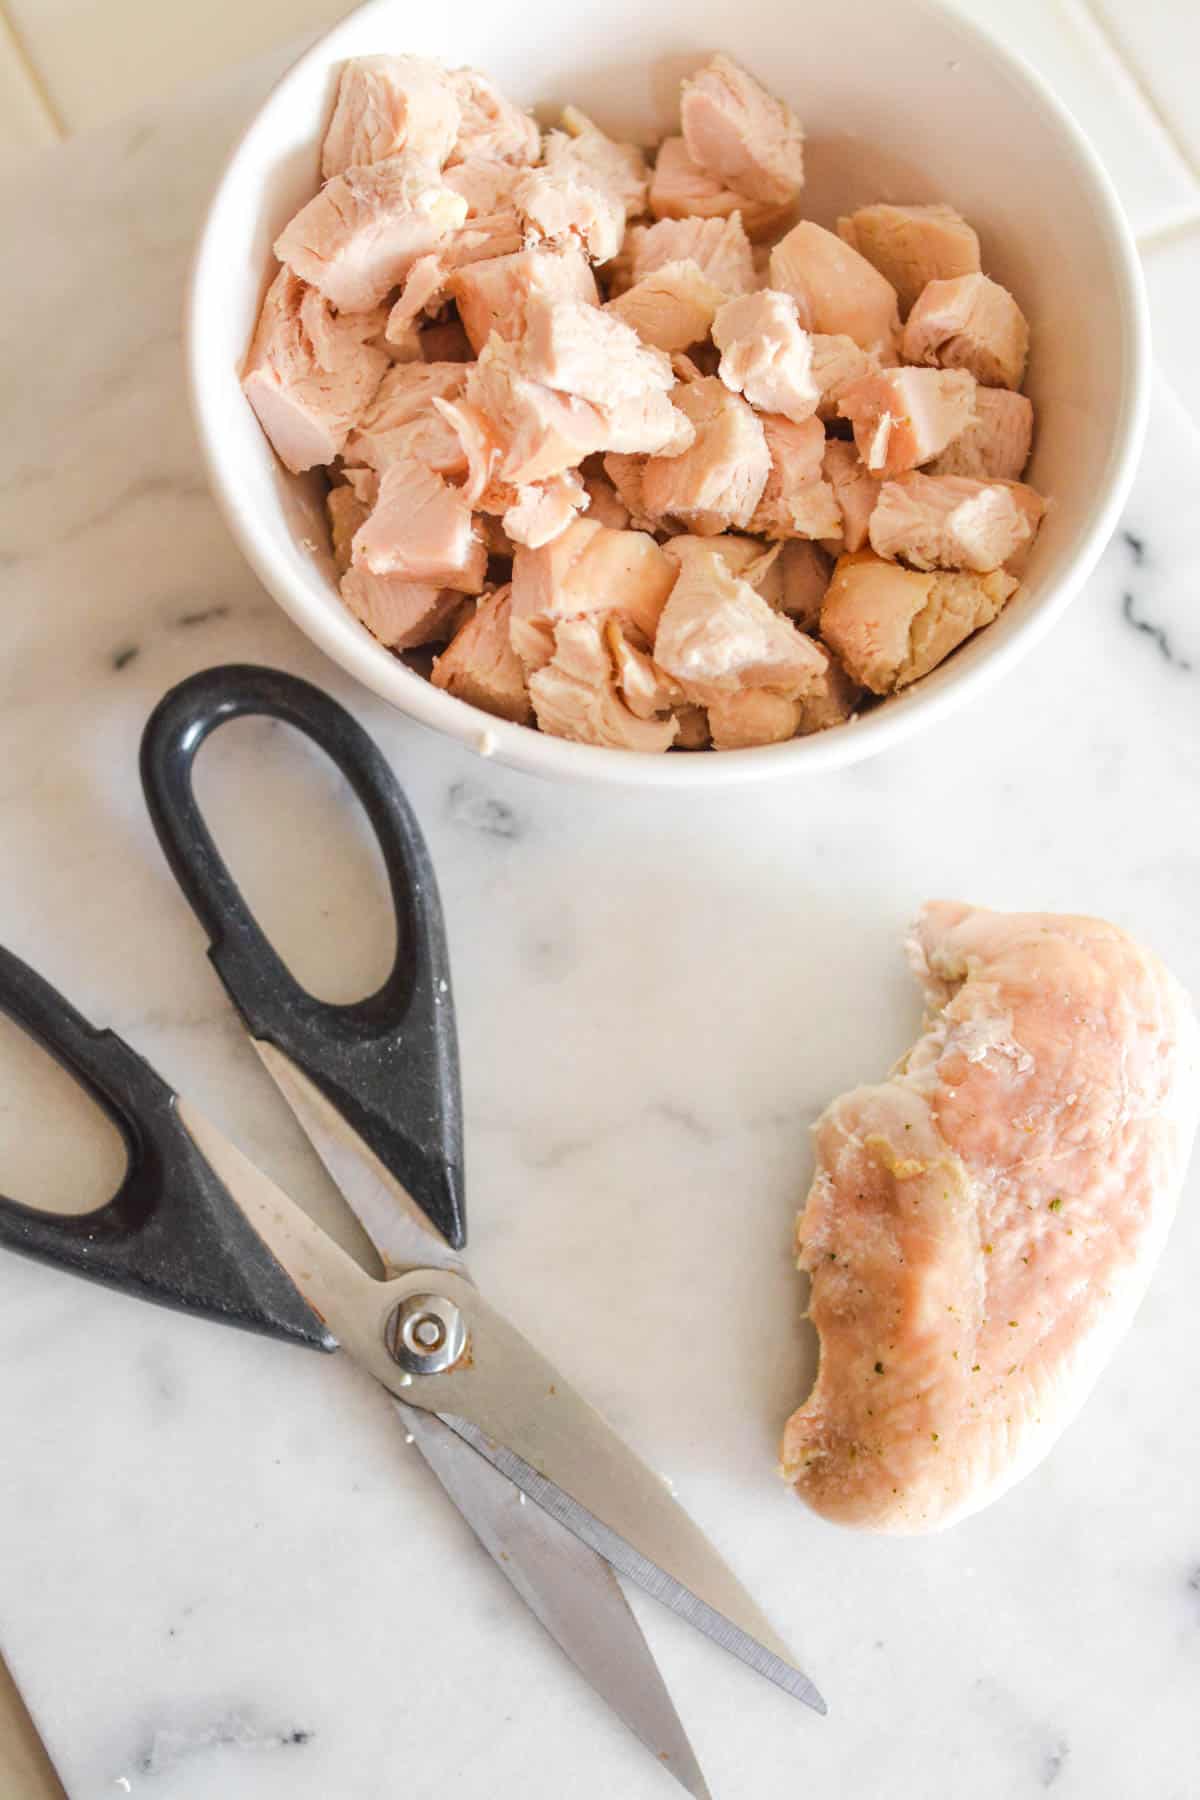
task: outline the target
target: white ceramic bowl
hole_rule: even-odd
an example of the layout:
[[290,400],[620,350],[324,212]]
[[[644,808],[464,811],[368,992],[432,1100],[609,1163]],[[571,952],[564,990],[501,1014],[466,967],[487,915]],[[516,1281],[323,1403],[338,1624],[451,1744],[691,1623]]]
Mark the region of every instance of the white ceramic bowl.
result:
[[[208,213],[195,260],[188,307],[188,352],[194,411],[218,502],[256,574],[307,635],[360,681],[418,720],[516,766],[550,776],[691,788],[832,769],[878,752],[963,703],[1025,655],[1078,591],[1114,527],[1140,451],[1148,396],[1148,323],[1139,263],[1110,181],[1082,133],[1038,77],[969,23],[927,0],[679,0],[590,0],[520,9],[472,0],[443,5],[371,0],[319,41],[276,86],[231,157]],[[317,188],[319,150],[341,62],[354,55],[400,49],[482,69],[517,101],[546,111],[573,101],[613,132],[648,139],[676,127],[678,79],[718,47],[739,58],[798,109],[808,132],[806,215],[830,226],[838,214],[875,199],[951,202],[981,233],[984,268],[1016,294],[1034,329],[1028,389],[1038,413],[1031,481],[1053,499],[1020,591],[1000,619],[914,688],[848,725],[788,744],[739,752],[647,755],[576,745],[489,717],[436,689],[379,645],[341,605],[328,549],[320,474],[290,477],[275,460],[237,381],[263,292],[275,268],[270,245],[284,223]]]

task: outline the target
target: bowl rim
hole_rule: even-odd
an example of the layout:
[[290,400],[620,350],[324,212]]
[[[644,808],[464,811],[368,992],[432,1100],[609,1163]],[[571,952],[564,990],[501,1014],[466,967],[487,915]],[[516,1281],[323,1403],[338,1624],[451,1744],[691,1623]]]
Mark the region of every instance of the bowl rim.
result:
[[1110,252],[1119,295],[1125,374],[1105,477],[1097,487],[1093,514],[1063,575],[1027,618],[988,655],[933,691],[918,684],[885,705],[830,730],[773,745],[735,751],[666,755],[579,744],[495,717],[435,687],[378,643],[344,610],[298,584],[228,476],[217,446],[220,424],[210,409],[211,362],[204,347],[208,297],[220,275],[215,249],[224,211],[244,166],[270,132],[275,109],[312,66],[329,64],[328,44],[364,15],[384,10],[393,0],[365,0],[303,51],[274,83],[223,162],[190,263],[184,303],[184,350],[190,406],[211,490],[232,536],[266,590],[313,643],[361,684],[421,724],[524,772],[590,783],[694,789],[720,788],[844,768],[878,754],[952,714],[997,682],[1047,634],[1079,592],[1115,529],[1138,466],[1148,421],[1151,378],[1151,337],[1145,280],[1133,235],[1107,168],[1072,113],[1028,60],[945,0],[909,0],[917,9],[949,22],[982,52],[999,61],[1064,132],[1091,182],[1091,199]]

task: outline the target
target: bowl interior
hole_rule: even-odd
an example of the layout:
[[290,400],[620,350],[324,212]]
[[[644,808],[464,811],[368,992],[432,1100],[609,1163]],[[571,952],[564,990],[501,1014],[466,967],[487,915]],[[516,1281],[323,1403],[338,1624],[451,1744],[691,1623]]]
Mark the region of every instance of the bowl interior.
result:
[[[1032,75],[963,21],[922,0],[810,0],[786,10],[775,0],[705,0],[647,8],[642,0],[589,0],[539,12],[535,29],[520,29],[518,14],[467,0],[450,12],[373,0],[320,41],[275,89],[232,159],[214,202],[197,257],[189,323],[193,399],[218,498],[258,575],[312,637],[360,679],[417,717],[528,768],[602,778],[700,783],[857,760],[941,712],[983,676],[1007,665],[1064,605],[1110,531],[1132,467],[1144,408],[1145,334],[1136,262],[1107,179],[1078,131]],[[677,127],[678,79],[719,46],[796,105],[808,133],[806,215],[831,226],[840,212],[875,199],[950,202],[981,234],[985,270],[1013,291],[1034,326],[1028,390],[1038,415],[1029,479],[1053,500],[1019,593],[999,620],[910,692],[845,728],[760,751],[653,758],[570,745],[486,717],[431,688],[375,642],[342,608],[328,551],[320,476],[290,477],[277,464],[237,385],[261,297],[275,268],[270,246],[282,225],[317,188],[319,147],[343,59],[394,48],[479,67],[546,120],[571,100],[609,130],[647,141]]]

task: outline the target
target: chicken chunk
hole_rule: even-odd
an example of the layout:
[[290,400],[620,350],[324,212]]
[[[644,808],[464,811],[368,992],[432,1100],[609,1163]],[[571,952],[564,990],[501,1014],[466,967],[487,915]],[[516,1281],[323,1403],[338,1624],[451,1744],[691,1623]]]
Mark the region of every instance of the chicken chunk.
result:
[[1029,459],[1033,429],[1033,407],[1027,396],[1002,388],[976,386],[973,422],[926,466],[929,475],[958,475],[986,481],[1015,481],[1021,476]]
[[370,485],[364,491],[356,480],[349,480],[330,489],[325,497],[333,561],[340,576],[350,568],[352,557],[352,541],[359,528],[366,520],[377,497],[378,482],[372,470],[353,471],[354,476],[366,477]]
[[547,133],[542,160],[548,169],[567,172],[588,183],[621,204],[626,217],[638,215],[646,210],[649,169],[643,151],[635,144],[612,140],[585,114],[569,105],[562,114],[563,131]]
[[667,355],[644,344],[632,328],[608,312],[580,300],[561,296],[551,297],[536,287],[528,298],[522,346],[523,369],[533,380],[611,410],[655,391],[665,396],[674,385],[674,376]]
[[828,553],[816,543],[801,538],[783,543],[778,564],[781,590],[776,608],[788,615],[800,631],[811,632],[817,629],[822,601],[830,583],[834,563]]
[[676,579],[677,566],[647,533],[609,529],[584,517],[551,542],[539,549],[518,548],[514,561],[512,611],[514,626],[523,621],[549,622],[576,617],[616,618],[639,642],[652,645],[664,604]]
[[858,551],[867,541],[870,521],[883,484],[865,468],[854,446],[831,439],[826,445],[822,465],[824,477],[832,488],[840,514],[840,530],[829,534],[830,539],[840,540],[840,547],[849,552]]
[[712,339],[720,353],[719,377],[732,392],[741,393],[757,409],[799,422],[813,415],[820,395],[811,373],[812,340],[800,323],[796,303],[790,295],[768,289],[726,301],[713,320]]
[[464,599],[460,592],[431,583],[413,582],[401,576],[374,574],[364,566],[351,566],[342,577],[339,591],[346,607],[382,645],[397,652],[444,640]]
[[771,538],[807,537],[817,539],[836,536],[842,528],[841,510],[835,492],[822,471],[827,441],[820,421],[811,416],[798,424],[777,414],[763,414],[760,418],[771,462],[769,477],[750,522],[751,529]]
[[488,78],[468,67],[450,72],[449,79],[460,106],[461,120],[459,131],[450,159],[452,165],[474,158],[520,166],[536,164],[541,152],[541,139],[536,120],[504,97]]
[[783,1432],[782,1471],[808,1505],[838,1523],[895,1534],[938,1530],[984,1507],[1035,1467],[1082,1405],[1139,1305],[1171,1224],[1200,1110],[1196,1019],[1184,991],[1157,959],[1112,924],[1067,915],[1005,914],[944,902],[925,907],[909,949],[928,1006],[925,1031],[888,1080],[844,1094],[830,1105],[815,1126],[817,1170],[795,1233],[800,1266],[812,1276],[809,1314],[822,1341],[817,1385]]
[[599,624],[592,617],[559,620],[554,628],[554,654],[548,662],[529,677],[529,692],[540,728],[547,733],[585,743],[649,753],[664,753],[674,741],[678,728],[674,717],[640,719],[625,705],[618,691],[613,664]]
[[683,261],[695,262],[705,277],[727,297],[751,293],[758,285],[751,248],[738,213],[726,219],[666,219],[648,227],[632,227],[629,234],[630,278],[634,284],[667,265]]
[[723,54],[717,54],[695,75],[681,85],[680,117],[687,152],[696,164],[734,190],[762,203],[784,205],[794,202],[804,185],[803,132],[799,119],[785,103],[769,94],[750,74]]
[[377,575],[397,575],[410,582],[430,582],[468,594],[482,591],[487,553],[474,531],[471,513],[459,490],[450,486],[425,464],[403,457],[388,464],[382,475],[376,505],[353,539],[353,563]]
[[923,289],[912,310],[903,334],[902,351],[907,362],[968,370],[983,386],[1019,389],[1023,380],[1029,345],[1028,323],[1010,292],[986,276],[976,273],[949,280],[932,281]]
[[977,630],[995,619],[1019,584],[1003,569],[984,575],[940,571],[920,572],[902,568],[865,551],[840,558],[821,606],[820,633],[858,683],[879,695],[907,686],[930,671]]
[[747,581],[734,574],[720,552],[701,548],[681,558],[679,576],[662,611],[654,641],[655,662],[678,683],[688,699],[708,707],[725,696],[749,689],[764,689],[796,699],[823,677],[828,656],[780,614],[775,612]]
[[838,235],[869,261],[896,290],[902,311],[906,314],[928,282],[968,275],[981,269],[980,246],[976,233],[954,209],[942,204],[908,206],[880,203],[861,208],[837,222]]
[[737,211],[750,242],[761,242],[779,235],[794,218],[794,202],[770,203],[754,200],[727,187],[720,178],[701,168],[692,158],[682,137],[667,137],[658,150],[648,194],[649,209],[657,219],[727,218]]
[[683,702],[682,690],[657,666],[650,654],[632,643],[618,620],[610,617],[604,623],[604,638],[613,661],[617,684],[622,699],[637,718],[644,719],[659,717]]
[[513,544],[535,549],[551,542],[563,533],[588,506],[590,496],[575,471],[567,471],[540,483],[518,488],[513,503],[503,513],[503,529]]
[[839,416],[851,421],[860,458],[871,473],[887,480],[930,460],[967,429],[974,417],[975,378],[961,370],[893,368],[859,378],[843,387],[838,404]]
[[345,173],[349,168],[381,162],[405,150],[437,169],[444,164],[458,137],[463,114],[451,78],[439,64],[413,55],[378,55],[349,60],[342,68],[334,114],[323,145],[321,170],[323,181]]
[[1001,567],[1032,541],[1047,503],[1031,488],[1019,483],[986,483],[955,476],[932,477],[915,473],[884,483],[870,519],[869,535],[872,548],[881,556],[902,559],[917,568],[967,569],[982,573]]
[[[440,255],[432,251],[414,262],[405,278],[401,295],[392,306],[387,318],[385,337],[388,344],[394,347],[409,346],[416,322],[425,313],[439,311],[447,280],[447,270]],[[419,346],[413,346],[413,354],[395,359],[403,361],[420,360]]]
[[894,362],[900,331],[896,290],[864,257],[829,231],[810,221],[801,221],[771,250],[769,267],[771,287],[789,293],[797,302],[802,320],[813,333],[849,336],[858,346],[883,361]]
[[481,353],[493,329],[509,340],[519,339],[525,331],[527,302],[535,287],[545,295],[568,297],[593,305],[599,303],[595,280],[585,256],[575,244],[568,244],[558,251],[531,249],[474,263],[457,270],[449,279],[449,292],[457,303],[460,319],[476,354]]
[[725,751],[763,746],[789,740],[797,734],[803,714],[803,704],[800,700],[762,689],[750,689],[714,699],[708,706],[707,713],[713,749]]
[[434,399],[459,399],[465,387],[468,372],[461,363],[415,363],[392,365],[345,447],[345,459],[349,465],[365,465],[380,473],[399,458],[420,461],[441,474],[459,474],[465,467],[465,458],[457,435],[434,406]]
[[838,417],[838,402],[845,387],[850,383],[879,370],[880,364],[877,356],[864,350],[845,334],[811,333],[810,337],[811,347],[811,377],[818,390],[817,417],[829,423]]
[[609,191],[601,189],[566,164],[555,168],[540,168],[527,172],[514,187],[514,200],[525,227],[527,238],[560,246],[569,243],[581,245],[593,262],[606,262],[618,253],[625,228],[624,205]]
[[709,335],[717,311],[725,303],[725,296],[692,259],[664,265],[650,273],[607,304],[607,312],[635,330],[643,342],[666,352],[683,351]]
[[605,473],[598,458],[594,465],[583,469],[581,473],[589,504],[586,509],[590,518],[599,523],[612,529],[628,529],[630,522],[629,509],[621,498],[611,478]]
[[522,724],[531,721],[532,709],[526,688],[523,668],[510,643],[511,586],[506,586],[482,598],[473,617],[461,626],[444,652],[434,663],[431,678],[433,684],[490,714]]
[[341,453],[352,426],[372,400],[389,366],[388,354],[371,343],[382,327],[381,313],[344,316],[333,313],[324,299],[285,267],[278,272],[265,298],[242,378],[243,391],[278,456],[287,468],[297,473],[332,461]]
[[770,473],[771,461],[762,424],[747,403],[729,392],[716,377],[706,377],[677,387],[672,397],[676,408],[694,426],[694,443],[680,454],[652,455],[642,474],[643,503],[652,516],[671,514],[705,535],[750,523]]

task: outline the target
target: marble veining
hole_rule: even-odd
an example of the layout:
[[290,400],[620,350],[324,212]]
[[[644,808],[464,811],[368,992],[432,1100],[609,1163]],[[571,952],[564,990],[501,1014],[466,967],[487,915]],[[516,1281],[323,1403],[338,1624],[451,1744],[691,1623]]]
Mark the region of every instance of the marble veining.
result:
[[[1196,1174],[1138,1324],[1080,1419],[1040,1470],[988,1513],[930,1541],[858,1539],[805,1514],[773,1472],[778,1434],[815,1364],[789,1234],[811,1170],[806,1129],[832,1092],[879,1076],[911,1040],[921,1004],[900,952],[906,920],[926,896],[1101,912],[1138,932],[1200,991],[1197,709],[1200,443],[1172,393],[1158,387],[1144,463],[1123,524],[1087,589],[1037,652],[969,710],[882,760],[784,789],[702,797],[583,792],[525,779],[413,727],[326,664],[258,587],[209,502],[185,404],[177,320],[194,223],[229,142],[275,72],[267,63],[58,154],[4,190],[7,322],[21,353],[7,380],[0,476],[0,807],[5,831],[0,940],[33,961],[99,1025],[113,1024],[331,1230],[348,1231],[338,1199],[244,1039],[152,837],[135,770],[146,715],[171,682],[223,659],[273,662],[321,682],[349,704],[385,747],[427,833],[446,909],[463,1064],[473,1268],[481,1281],[664,1475],[755,1591],[831,1700],[829,1720],[811,1720],[638,1596],[635,1601],[717,1795],[780,1800],[802,1791],[865,1800],[1194,1800],[1200,1447],[1188,1407],[1200,1381],[1194,1301],[1200,1227]],[[665,1800],[673,1790],[546,1640],[441,1495],[380,1396],[340,1363],[188,1321],[10,1259],[0,1263],[0,1638],[74,1800],[381,1800],[398,1792],[463,1800]],[[309,979],[368,984],[388,949],[370,861],[332,778],[289,787],[284,737],[264,731],[199,765],[232,857]],[[21,1040],[0,1028],[1,1186],[23,1195],[89,1193],[119,1170],[19,1062]]]

